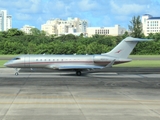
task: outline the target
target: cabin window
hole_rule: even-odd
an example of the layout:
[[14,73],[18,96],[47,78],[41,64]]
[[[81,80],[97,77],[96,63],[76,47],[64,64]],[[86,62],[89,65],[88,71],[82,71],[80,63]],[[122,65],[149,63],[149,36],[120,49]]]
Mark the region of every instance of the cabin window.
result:
[[50,62],[50,59],[49,60]]
[[35,60],[38,61],[38,59]]

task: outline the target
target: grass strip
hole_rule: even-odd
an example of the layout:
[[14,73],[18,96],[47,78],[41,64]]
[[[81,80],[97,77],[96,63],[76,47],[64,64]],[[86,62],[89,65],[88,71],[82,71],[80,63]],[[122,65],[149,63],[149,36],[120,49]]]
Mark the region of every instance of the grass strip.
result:
[[160,58],[160,55],[129,55],[129,58],[138,58],[136,57],[141,58],[150,58],[151,57]]
[[2,57],[9,58],[13,58],[19,55],[0,55],[0,58],[4,58]]
[[5,63],[9,60],[0,60],[0,68],[4,68],[5,67],[4,64]]
[[134,60],[130,62],[117,65],[114,65],[114,67],[160,67],[160,61],[158,60]]

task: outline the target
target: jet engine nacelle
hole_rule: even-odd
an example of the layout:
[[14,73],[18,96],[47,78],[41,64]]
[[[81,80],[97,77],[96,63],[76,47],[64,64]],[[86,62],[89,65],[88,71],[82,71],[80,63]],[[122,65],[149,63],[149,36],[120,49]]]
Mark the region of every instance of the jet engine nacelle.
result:
[[94,62],[104,62],[111,61],[111,59],[109,57],[100,55],[95,55],[93,59]]

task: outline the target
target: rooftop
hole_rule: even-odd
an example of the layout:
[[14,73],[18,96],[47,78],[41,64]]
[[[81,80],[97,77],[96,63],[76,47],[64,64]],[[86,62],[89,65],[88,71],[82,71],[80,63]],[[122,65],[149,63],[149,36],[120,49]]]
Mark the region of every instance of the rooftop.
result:
[[160,17],[152,17],[147,20],[157,19],[160,19]]
[[142,16],[152,16],[149,14],[145,14]]

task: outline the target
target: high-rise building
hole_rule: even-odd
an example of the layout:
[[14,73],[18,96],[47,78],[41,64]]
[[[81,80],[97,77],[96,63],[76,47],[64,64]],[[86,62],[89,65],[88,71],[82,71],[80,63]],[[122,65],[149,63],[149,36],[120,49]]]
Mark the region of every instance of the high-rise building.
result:
[[88,25],[88,22],[84,20],[80,20],[79,18],[68,18],[67,20],[57,19],[52,19],[47,21],[46,24],[41,25],[41,30],[43,30],[50,35],[53,34],[59,35],[66,34],[73,34],[78,35],[79,33],[79,36],[82,32],[84,34],[86,33],[86,29]]
[[148,14],[144,14],[142,17],[143,32],[146,36],[150,33],[155,33],[160,32],[160,17],[152,17],[152,16]]
[[12,16],[7,14],[7,10],[0,10],[0,31],[7,31],[7,30],[12,28]]

